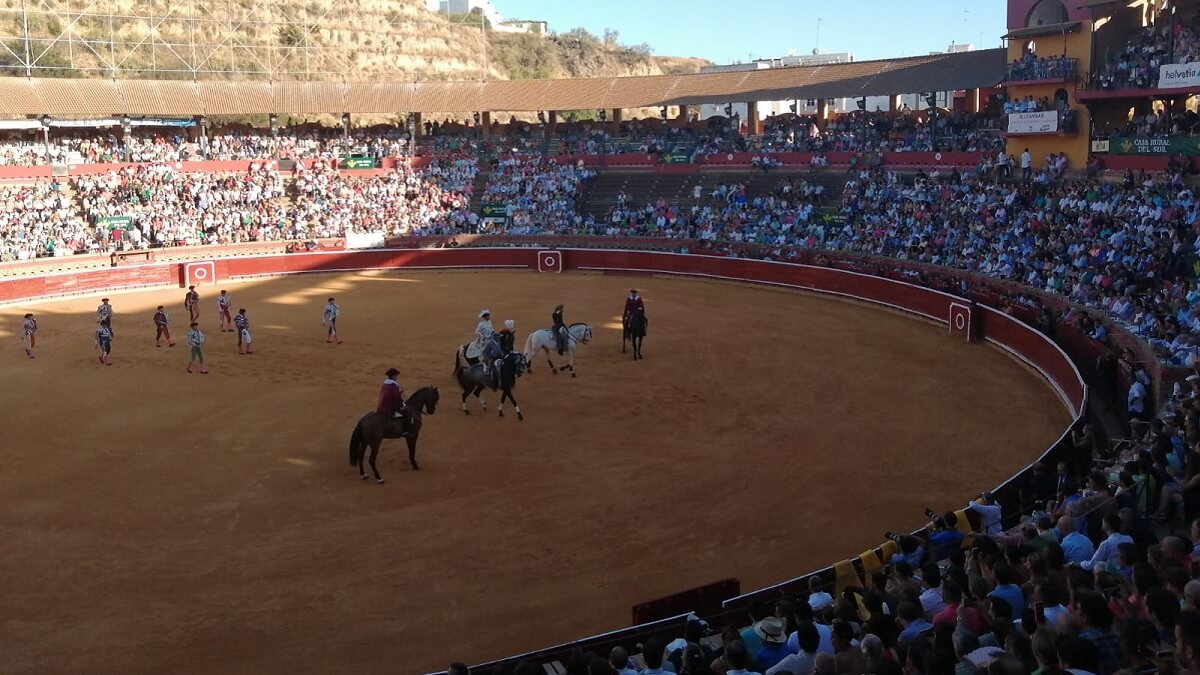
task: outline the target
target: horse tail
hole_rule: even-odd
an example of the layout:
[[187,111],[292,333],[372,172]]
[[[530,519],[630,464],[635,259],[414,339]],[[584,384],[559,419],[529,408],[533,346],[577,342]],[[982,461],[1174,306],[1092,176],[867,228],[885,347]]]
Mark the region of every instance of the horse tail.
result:
[[462,348],[461,348],[455,352],[455,363],[453,372],[458,373],[462,369],[461,358]]
[[349,444],[349,462],[351,466],[357,465],[361,460],[363,456],[365,448],[363,425],[360,419],[353,432]]

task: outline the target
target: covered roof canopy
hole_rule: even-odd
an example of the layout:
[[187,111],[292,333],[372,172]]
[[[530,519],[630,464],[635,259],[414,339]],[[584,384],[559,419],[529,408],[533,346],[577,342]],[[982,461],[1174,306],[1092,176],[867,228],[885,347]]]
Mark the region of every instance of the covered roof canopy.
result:
[[994,87],[1003,81],[1006,67],[1005,49],[977,51],[830,65],[697,74],[629,77],[471,82],[297,82],[114,80],[0,77],[0,115],[17,116],[31,115],[76,116],[103,114],[150,115],[190,115],[442,112],[571,110],[651,107],[669,105],[803,99],[845,98]]

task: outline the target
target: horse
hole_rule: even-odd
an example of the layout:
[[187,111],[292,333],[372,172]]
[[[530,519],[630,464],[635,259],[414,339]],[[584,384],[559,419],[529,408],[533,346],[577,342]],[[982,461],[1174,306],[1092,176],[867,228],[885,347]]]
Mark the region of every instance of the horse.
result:
[[588,343],[592,338],[592,332],[590,326],[585,323],[573,323],[567,329],[566,347],[565,351],[568,361],[567,365],[557,369],[550,358],[550,351],[558,349],[553,329],[543,329],[531,332],[527,338],[524,351],[525,358],[529,366],[530,375],[532,373],[532,364],[537,351],[546,350],[547,360],[553,374],[557,374],[558,370],[570,370],[572,377],[576,377],[576,372],[574,366],[574,355],[577,345]]
[[626,353],[626,340],[629,339],[632,343],[634,353],[633,357],[635,361],[645,358],[642,354],[642,344],[648,328],[648,319],[644,312],[635,311],[624,321],[622,339],[622,353]]
[[509,350],[505,350],[502,342],[504,338],[497,334],[482,343],[476,341],[461,346],[459,351],[468,365],[473,365],[481,362],[492,363],[502,357]]
[[408,446],[410,464],[414,470],[420,470],[416,458],[417,441],[422,427],[422,414],[434,415],[439,399],[439,390],[431,385],[419,389],[408,398],[407,409],[410,416],[407,431],[403,436],[398,435],[391,421],[375,411],[366,414],[358,422],[351,436],[349,447],[349,462],[352,467],[357,464],[361,479],[367,479],[363,464],[366,446],[370,446],[369,464],[378,484],[385,483],[376,466],[376,460],[382,441],[386,438],[405,438]]
[[483,364],[464,364],[460,352],[456,352],[454,374],[462,390],[462,409],[465,414],[470,415],[466,402],[467,398],[473,395],[479,400],[484,411],[487,411],[487,402],[480,394],[484,388],[494,391],[498,389],[502,392],[498,408],[499,416],[504,417],[503,407],[505,400],[512,400],[518,420],[524,420],[523,414],[512,392],[516,385],[516,381],[526,370],[525,354],[513,351],[500,358],[493,366],[491,373],[486,373]]

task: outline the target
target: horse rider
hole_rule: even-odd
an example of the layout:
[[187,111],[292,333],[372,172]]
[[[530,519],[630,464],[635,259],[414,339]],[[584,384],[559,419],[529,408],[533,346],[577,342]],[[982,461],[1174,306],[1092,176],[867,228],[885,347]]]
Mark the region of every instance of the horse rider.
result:
[[640,312],[644,313],[645,309],[643,300],[636,289],[631,289],[626,301],[623,314],[623,325],[628,328],[630,317],[636,312]]
[[472,344],[478,349],[480,355],[479,359],[485,368],[485,374],[490,372],[488,361],[486,355],[495,333],[490,317],[490,310],[484,309],[479,314],[479,321],[475,330],[475,339]]
[[504,328],[496,332],[494,336],[494,342],[499,348],[501,356],[507,355],[512,352],[515,346],[515,322],[510,319],[504,321]]
[[563,355],[566,348],[567,338],[567,330],[563,318],[564,305],[560,304],[555,307],[551,317],[553,325],[552,332],[556,339],[558,355]]
[[403,389],[395,379],[399,374],[399,370],[393,367],[385,372],[386,378],[380,390],[377,408],[377,412],[390,422],[394,420],[400,420],[402,437],[407,431],[407,407]]

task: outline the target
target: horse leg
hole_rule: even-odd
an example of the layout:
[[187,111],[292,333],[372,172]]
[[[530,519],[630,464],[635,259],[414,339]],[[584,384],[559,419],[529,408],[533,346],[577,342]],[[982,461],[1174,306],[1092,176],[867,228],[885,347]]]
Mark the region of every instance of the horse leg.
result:
[[[629,331],[623,327],[622,336],[622,353],[626,353],[626,340],[629,335]],[[635,344],[635,350],[636,348],[636,342]]]
[[416,461],[416,434],[406,437],[409,454],[409,460],[413,470],[419,470],[420,468]]
[[515,398],[511,390],[505,390],[505,396],[512,401],[517,417],[519,421],[523,421],[524,417],[518,403]]
[[372,445],[369,460],[370,466],[376,480],[377,484],[383,484],[384,480],[377,469],[376,461],[379,450],[382,443],[382,439]]
[[466,415],[470,415],[470,413],[466,403],[467,399],[471,393],[471,389],[466,389],[462,394],[462,410]]
[[488,405],[486,400],[483,396],[482,393],[484,389],[484,385],[477,385],[475,391],[474,389],[474,394],[479,401],[484,412],[486,413]]
[[571,377],[573,378],[578,377],[574,365],[574,351],[573,349],[568,352],[568,364],[567,368],[571,371]]

